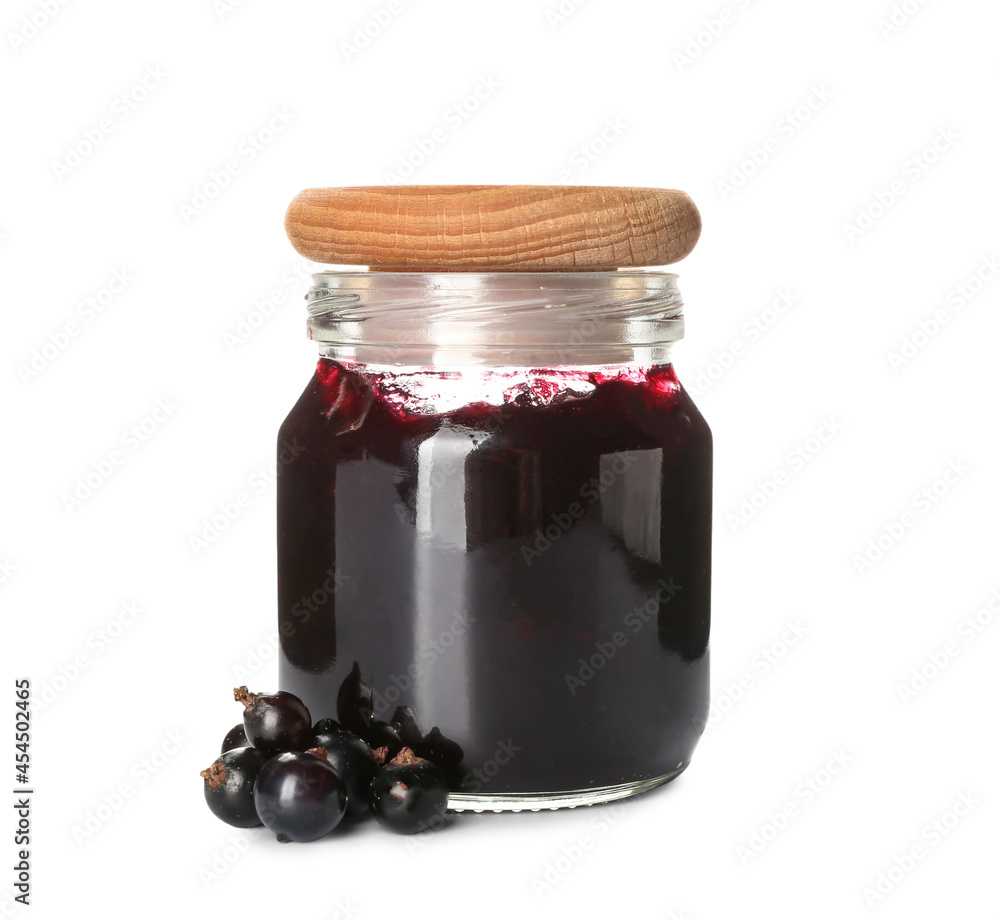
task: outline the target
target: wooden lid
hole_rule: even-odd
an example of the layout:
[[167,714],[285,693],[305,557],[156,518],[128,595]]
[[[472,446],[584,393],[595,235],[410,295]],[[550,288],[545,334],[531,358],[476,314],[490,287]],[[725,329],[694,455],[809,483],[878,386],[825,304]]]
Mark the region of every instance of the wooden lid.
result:
[[701,227],[700,214],[689,196],[682,191],[653,188],[574,186],[455,186],[390,186],[307,189],[298,194],[289,206],[285,222],[286,232],[296,251],[311,260],[322,263],[366,266],[386,271],[596,271],[670,264],[686,256],[697,242]]

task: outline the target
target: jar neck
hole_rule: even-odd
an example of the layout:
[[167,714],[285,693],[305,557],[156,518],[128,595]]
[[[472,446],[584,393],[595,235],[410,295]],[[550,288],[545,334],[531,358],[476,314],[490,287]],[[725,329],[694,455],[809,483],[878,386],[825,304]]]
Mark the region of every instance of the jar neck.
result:
[[324,272],[313,275],[314,284],[308,295],[310,337],[319,344],[321,355],[336,361],[369,365],[424,367],[539,367],[624,365],[654,366],[669,363],[669,345],[683,336],[682,303],[673,272],[620,271],[565,273],[428,273]]

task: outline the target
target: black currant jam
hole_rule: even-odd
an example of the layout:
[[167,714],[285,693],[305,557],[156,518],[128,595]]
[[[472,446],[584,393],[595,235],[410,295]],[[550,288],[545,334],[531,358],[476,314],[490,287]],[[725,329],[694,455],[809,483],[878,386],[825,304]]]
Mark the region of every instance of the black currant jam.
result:
[[410,707],[419,732],[461,747],[450,773],[453,793],[488,807],[505,799],[558,804],[565,793],[592,793],[594,802],[625,793],[607,787],[646,787],[673,776],[688,764],[708,711],[712,434],[669,363],[597,362],[473,365],[365,363],[340,355],[321,358],[314,376],[285,421],[279,434],[278,519],[280,686],[302,697],[315,717],[338,717],[338,694],[359,677],[370,693],[366,722],[392,722],[398,707]]

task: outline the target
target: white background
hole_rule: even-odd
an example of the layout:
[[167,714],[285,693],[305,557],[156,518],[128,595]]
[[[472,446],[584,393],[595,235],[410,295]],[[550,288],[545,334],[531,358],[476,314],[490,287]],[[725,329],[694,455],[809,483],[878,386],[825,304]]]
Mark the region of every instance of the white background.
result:
[[[2,683],[9,725],[2,749],[13,789],[14,677],[32,678],[36,713],[33,738],[33,917],[60,917],[87,907],[108,916],[208,917],[233,908],[264,916],[624,916],[667,918],[996,916],[998,642],[998,573],[997,280],[987,261],[1000,255],[997,6],[982,0],[883,0],[654,3],[401,0],[366,47],[347,47],[384,3],[180,0],[162,5],[117,1],[10,3],[0,15],[3,126],[0,228],[3,315]],[[622,184],[685,188],[700,206],[705,228],[697,251],[678,267],[689,327],[675,361],[717,436],[712,719],[688,772],[676,783],[620,807],[455,819],[448,830],[411,841],[368,827],[304,847],[226,827],[206,811],[198,775],[239,713],[231,687],[276,685],[273,438],[312,370],[315,352],[304,337],[303,266],[283,236],[283,209],[300,187],[389,183],[407,167],[409,182]],[[206,549],[190,541],[242,491],[250,502]],[[66,500],[116,450],[120,462],[77,504]],[[0,809],[5,868],[14,866],[14,810]],[[102,294],[118,272],[129,280],[117,295]],[[771,307],[784,291],[794,303],[780,314]],[[236,163],[220,193],[212,176]],[[2,891],[13,894],[13,870],[2,869]]]

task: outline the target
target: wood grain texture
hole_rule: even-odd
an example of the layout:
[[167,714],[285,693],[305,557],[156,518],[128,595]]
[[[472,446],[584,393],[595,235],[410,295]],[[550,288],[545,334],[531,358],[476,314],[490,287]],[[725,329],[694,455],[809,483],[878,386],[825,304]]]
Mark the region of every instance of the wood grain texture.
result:
[[696,244],[702,227],[699,212],[686,192],[657,188],[512,185],[508,186],[398,186],[307,189],[297,195],[287,210],[285,225],[289,239],[300,254],[319,263],[367,266],[386,271],[596,271],[670,264],[686,256]]

